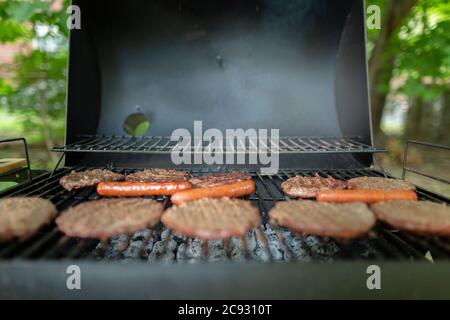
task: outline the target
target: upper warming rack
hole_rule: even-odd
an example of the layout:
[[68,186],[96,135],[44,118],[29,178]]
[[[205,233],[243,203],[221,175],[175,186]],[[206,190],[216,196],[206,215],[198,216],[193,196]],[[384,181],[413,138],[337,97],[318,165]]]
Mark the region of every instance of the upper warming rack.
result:
[[[172,141],[170,137],[159,136],[141,137],[119,136],[82,136],[77,142],[61,147],[57,147],[51,150],[55,152],[74,153],[113,153],[156,154],[166,154],[172,152],[179,141]],[[265,141],[258,140],[259,150],[267,148],[272,152],[277,152],[281,154],[320,153],[368,153],[383,152],[387,150],[375,147],[359,142],[354,138],[322,137],[281,137],[277,145],[273,139],[269,145]],[[255,143],[249,140],[245,142],[238,142],[236,139],[233,144],[229,144],[223,143],[223,150],[215,148],[215,152],[224,153],[244,153],[249,154],[258,152]],[[207,152],[211,150],[210,141],[203,141],[195,146],[193,142],[188,152],[192,153]]]

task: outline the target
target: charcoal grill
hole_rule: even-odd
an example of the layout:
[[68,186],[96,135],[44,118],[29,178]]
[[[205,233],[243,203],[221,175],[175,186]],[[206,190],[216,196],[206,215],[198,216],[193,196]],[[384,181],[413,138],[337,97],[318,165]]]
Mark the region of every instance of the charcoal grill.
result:
[[[183,237],[162,226],[116,237],[105,242],[65,237],[51,224],[29,239],[0,244],[0,298],[300,298],[335,297],[339,298],[448,297],[450,288],[445,280],[449,275],[450,240],[436,237],[421,237],[391,229],[380,223],[366,238],[349,241],[295,234],[283,228],[269,225],[268,212],[278,201],[290,200],[280,189],[281,182],[295,175],[311,176],[317,174],[345,180],[361,176],[389,176],[385,171],[373,165],[373,153],[386,151],[372,145],[367,86],[363,1],[299,0],[280,2],[268,0],[250,1],[80,1],[73,1],[83,11],[82,29],[71,32],[66,145],[52,150],[62,155],[54,171],[44,173],[1,193],[0,197],[37,196],[52,200],[60,212],[79,203],[100,198],[94,189],[67,191],[60,186],[59,179],[70,171],[106,167],[117,172],[130,173],[146,167],[171,167],[170,154],[175,144],[169,137],[174,128],[190,128],[195,120],[203,120],[207,128],[279,128],[282,136],[278,149],[281,169],[275,175],[261,175],[258,165],[177,166],[195,176],[220,171],[242,170],[251,174],[257,186],[256,192],[245,198],[260,210],[263,224],[242,238],[219,241],[205,241]],[[138,137],[124,135],[123,124],[127,116],[137,113],[147,116],[151,125],[148,136]],[[370,291],[366,286],[367,266],[377,264],[382,270],[382,291]],[[68,290],[66,268],[76,264],[82,269],[82,290]],[[418,187],[420,199],[449,203],[445,197]],[[167,197],[152,197],[168,208],[171,204]]]

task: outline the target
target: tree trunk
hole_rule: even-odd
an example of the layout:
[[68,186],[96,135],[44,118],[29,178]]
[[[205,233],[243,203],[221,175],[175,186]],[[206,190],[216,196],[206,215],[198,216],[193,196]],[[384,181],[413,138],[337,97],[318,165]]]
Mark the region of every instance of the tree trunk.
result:
[[441,143],[445,144],[450,145],[450,91],[448,91],[443,94],[442,105],[440,121],[438,133],[438,141]]
[[54,163],[57,161],[57,157],[54,153],[50,151],[54,146],[53,140],[51,134],[50,125],[48,121],[48,108],[47,106],[48,102],[45,96],[45,93],[40,90],[39,91],[38,95],[40,103],[39,110],[39,114],[42,121],[42,132],[47,150],[48,158],[50,160]]
[[412,139],[423,140],[422,133],[422,123],[424,107],[424,101],[422,97],[415,97],[411,103],[407,116],[407,120],[405,130],[405,140]]
[[375,44],[373,52],[369,62],[369,66],[370,74],[369,79],[371,86],[371,95],[372,115],[374,132],[375,136],[379,136],[381,132],[380,126],[388,92],[384,88],[388,87],[392,78],[395,62],[395,55],[387,56],[386,51],[395,33],[412,8],[417,4],[418,0],[396,0],[388,2],[386,10],[379,36]]

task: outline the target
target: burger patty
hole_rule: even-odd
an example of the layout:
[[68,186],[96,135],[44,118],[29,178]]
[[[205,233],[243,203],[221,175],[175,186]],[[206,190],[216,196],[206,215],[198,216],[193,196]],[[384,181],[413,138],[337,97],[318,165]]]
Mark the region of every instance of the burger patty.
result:
[[69,209],[62,214],[56,221],[59,229],[68,236],[73,237],[88,238],[106,240],[120,234],[129,234],[145,228],[150,228],[159,223],[163,209],[163,205],[154,200],[138,198],[139,199],[116,199],[100,200],[85,202]]
[[196,237],[209,240],[217,240],[232,237],[239,237],[243,236],[253,228],[261,224],[261,219],[258,210],[248,202],[243,200],[226,198],[214,199],[205,198],[197,201],[182,204],[178,206],[169,208],[163,215],[161,219],[165,226],[182,235],[192,237]]
[[407,191],[412,190],[413,192],[416,188],[413,184],[403,180],[395,179],[380,177],[360,177],[356,178],[348,180],[348,188],[356,190],[402,190]]
[[126,177],[126,181],[135,182],[172,182],[187,181],[189,178],[189,174],[186,172],[177,170],[169,169],[149,168],[151,169],[146,169],[142,171],[127,175]]
[[5,241],[15,239],[22,239],[32,235],[39,230],[42,226],[47,224],[53,220],[57,213],[57,209],[50,201],[39,198],[16,197],[14,198],[8,198],[0,200],[0,240]]
[[326,203],[320,203],[308,200],[298,200],[277,203],[275,207],[270,211],[269,215],[272,223],[278,225],[284,226],[292,231],[311,235],[331,237],[345,239],[357,238],[366,234],[376,223],[376,219],[373,213],[369,209],[367,205],[362,203],[346,203],[342,204]]
[[73,171],[69,174],[65,176],[60,179],[60,184],[66,189],[70,191],[76,189],[87,187],[92,187],[102,182],[111,181],[121,181],[125,179],[124,175],[113,172],[109,170],[103,169],[92,169],[94,170],[83,171],[79,172]]
[[227,173],[218,173],[197,177],[190,179],[190,181],[195,187],[202,188],[219,186],[223,185],[232,184],[252,180],[252,176],[247,173],[243,172],[231,172]]
[[315,198],[317,193],[317,192],[325,190],[332,190],[347,189],[347,182],[335,179],[332,177],[324,178],[317,175],[313,177],[298,176],[291,178],[282,183],[281,187],[284,193],[291,197],[310,198]]
[[403,201],[390,201],[373,204],[371,207],[377,218],[382,221],[397,229],[419,234],[422,235],[450,236],[450,207],[444,204],[440,204],[429,201]]

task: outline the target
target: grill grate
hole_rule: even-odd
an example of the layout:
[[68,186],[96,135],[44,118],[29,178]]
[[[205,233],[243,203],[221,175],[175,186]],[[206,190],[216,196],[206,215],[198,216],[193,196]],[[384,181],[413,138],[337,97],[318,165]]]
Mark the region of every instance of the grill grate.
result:
[[[179,141],[172,141],[170,137],[155,136],[149,137],[109,136],[82,136],[78,142],[62,147],[55,148],[51,151],[58,152],[88,152],[151,154],[163,154],[170,153]],[[306,138],[298,137],[282,137],[279,141],[278,147],[272,150],[284,154],[297,153],[366,153],[385,152],[385,149],[377,148],[358,142],[358,138],[328,137],[310,137]],[[225,148],[222,153],[254,153],[256,148],[256,143],[247,139],[245,143],[236,141],[228,146],[224,144]],[[191,153],[208,151],[209,141],[204,141],[199,145],[190,147]],[[258,140],[259,148],[267,148],[267,141]],[[271,141],[269,147],[275,144]]]
[[[56,229],[55,225],[47,226],[36,235],[24,241],[0,244],[0,259],[59,259],[63,258],[107,260],[128,259],[147,260],[151,262],[162,261],[174,261],[183,262],[232,260],[237,261],[253,260],[262,261],[328,261],[342,259],[363,259],[374,260],[391,259],[424,260],[428,251],[434,259],[446,259],[450,257],[450,240],[433,237],[419,237],[404,233],[390,230],[381,225],[377,226],[368,237],[352,241],[344,242],[333,239],[294,234],[283,228],[271,226],[268,222],[268,212],[277,201],[284,201],[290,199],[282,193],[280,185],[286,178],[296,175],[313,175],[317,173],[323,176],[331,175],[336,178],[347,179],[358,176],[380,176],[381,173],[367,169],[353,170],[332,170],[328,171],[312,170],[296,170],[281,170],[276,176],[262,176],[256,172],[251,172],[257,185],[257,191],[246,198],[260,210],[264,223],[241,239],[232,238],[222,241],[201,241],[197,239],[184,237],[173,233],[160,224],[152,230],[146,229],[129,236],[122,235],[103,243],[93,240],[85,240],[65,237]],[[84,201],[97,199],[101,197],[92,189],[67,192],[59,184],[58,180],[72,169],[66,168],[57,171],[53,176],[45,175],[19,188],[10,190],[0,196],[39,196],[51,200],[61,211]],[[418,193],[421,198],[442,202],[447,200],[419,189]],[[171,205],[167,197],[153,197],[167,207]],[[205,174],[205,170],[191,170],[191,174],[198,175]],[[128,173],[135,170],[117,169],[118,172]],[[75,170],[83,170],[88,168],[79,167]]]

